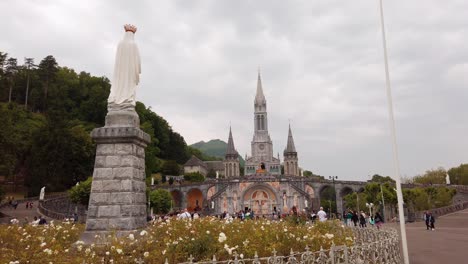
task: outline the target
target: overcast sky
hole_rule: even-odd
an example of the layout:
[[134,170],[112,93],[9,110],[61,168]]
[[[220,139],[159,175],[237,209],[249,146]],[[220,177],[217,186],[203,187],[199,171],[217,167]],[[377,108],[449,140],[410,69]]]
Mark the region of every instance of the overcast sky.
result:
[[[123,35],[123,23],[134,23],[138,28],[136,38],[142,58],[141,84],[137,92],[137,98],[167,120],[184,137],[188,144],[217,138],[227,141],[230,122],[236,147],[242,156],[249,152],[253,131],[253,102],[256,88],[257,68],[261,68],[264,92],[267,99],[270,135],[273,141],[274,152],[282,155],[287,139],[288,120],[290,120],[301,167],[325,176],[336,175],[341,179],[367,180],[371,174],[393,175],[392,151],[389,130],[378,0],[328,1],[259,1],[183,1],[96,1],[2,0],[0,6],[3,14],[0,25],[4,33],[0,39],[0,50],[22,61],[23,57],[34,57],[37,63],[47,55],[55,56],[60,65],[111,78],[117,44]],[[384,4],[391,76],[402,176],[412,176],[440,166],[447,168],[468,162],[468,2],[464,0],[386,0]]]

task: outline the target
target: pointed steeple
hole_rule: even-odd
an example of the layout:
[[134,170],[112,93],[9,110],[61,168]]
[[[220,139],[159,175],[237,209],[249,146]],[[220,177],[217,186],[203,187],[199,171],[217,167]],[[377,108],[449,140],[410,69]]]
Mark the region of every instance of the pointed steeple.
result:
[[263,91],[261,77],[260,70],[259,68],[258,72],[257,89],[255,99],[255,104],[262,104],[266,103],[266,100]]
[[283,151],[286,153],[291,153],[296,152],[294,141],[291,130],[291,127],[289,123],[289,126],[288,137],[286,149]]
[[226,152],[226,156],[231,155],[238,155],[237,151],[235,150],[234,143],[232,135],[231,127],[230,126],[228,142]]

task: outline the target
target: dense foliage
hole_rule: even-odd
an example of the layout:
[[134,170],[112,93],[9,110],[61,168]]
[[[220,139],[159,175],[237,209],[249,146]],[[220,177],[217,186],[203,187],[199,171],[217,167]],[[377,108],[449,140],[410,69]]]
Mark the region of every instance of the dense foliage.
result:
[[90,194],[92,182],[92,177],[90,177],[86,180],[81,182],[73,187],[68,191],[70,199],[73,203],[81,204],[86,206],[89,204]]
[[[29,191],[29,195],[37,195],[42,186],[46,186],[48,191],[63,191],[88,178],[93,172],[95,145],[90,137],[90,132],[94,128],[103,126],[107,112],[107,100],[110,90],[110,81],[105,77],[97,77],[85,72],[76,73],[73,69],[60,66],[53,56],[46,56],[37,66],[32,58],[26,58],[23,65],[19,65],[17,59],[8,57],[7,53],[0,52],[0,122],[2,126],[0,134],[0,174],[9,180],[24,181]],[[136,109],[141,121],[141,129],[151,136],[152,141],[146,149],[146,168],[147,176],[160,171],[164,160],[174,160],[180,164],[188,160],[193,150],[187,146],[182,136],[172,130],[168,122],[138,101]]]
[[[343,197],[346,208],[357,210],[358,207],[361,210],[366,210],[366,203],[374,203],[376,210],[381,210],[382,202],[382,193],[386,205],[391,207],[397,205],[397,198],[394,183],[390,182],[379,183],[377,182],[371,182],[366,185],[362,193],[351,193]],[[451,205],[453,196],[457,193],[455,189],[451,189],[444,187],[416,187],[418,188],[403,189],[403,198],[407,206],[417,211],[426,210]]]
[[185,181],[196,182],[202,182],[206,179],[205,178],[202,174],[197,172],[192,172],[194,173],[187,173],[184,175],[184,179]]
[[72,264],[91,263],[132,263],[144,261],[144,263],[162,263],[167,259],[168,263],[177,263],[186,262],[191,254],[196,262],[204,260],[209,262],[216,254],[217,260],[222,261],[232,258],[234,253],[241,254],[243,258],[253,258],[256,252],[259,257],[271,256],[274,249],[278,255],[288,256],[291,250],[295,252],[303,252],[307,245],[313,253],[318,251],[322,248],[327,251],[332,245],[353,245],[355,239],[352,230],[343,226],[340,222],[330,221],[314,225],[308,224],[296,224],[290,221],[249,220],[245,221],[223,221],[215,218],[207,217],[192,221],[178,220],[171,219],[165,222],[156,222],[144,229],[124,237],[111,237],[108,243],[86,245],[77,240],[84,229],[84,225],[76,225],[68,222],[41,226],[0,225],[0,263],[68,263]]
[[153,209],[153,213],[158,214],[165,214],[169,212],[171,208],[172,198],[171,194],[167,190],[161,189],[152,190],[149,194],[150,205]]

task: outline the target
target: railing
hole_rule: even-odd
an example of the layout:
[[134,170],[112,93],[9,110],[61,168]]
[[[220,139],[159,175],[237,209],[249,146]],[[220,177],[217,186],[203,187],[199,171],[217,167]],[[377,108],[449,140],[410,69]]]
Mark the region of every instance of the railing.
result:
[[[199,264],[218,264],[222,263],[231,264],[326,264],[349,264],[354,263],[387,264],[397,264],[402,263],[400,248],[399,236],[396,230],[391,228],[387,228],[378,230],[373,228],[354,228],[355,240],[355,245],[350,247],[346,246],[337,246],[333,245],[329,250],[322,250],[315,252],[310,251],[307,246],[304,252],[294,252],[291,250],[290,254],[285,256],[277,255],[277,251],[273,250],[272,255],[268,257],[260,257],[255,253],[254,258],[244,259],[241,253],[234,252],[230,260],[218,261],[214,255],[212,261],[195,262],[193,257],[188,258],[188,261],[182,264],[198,263]],[[169,264],[167,258],[164,263]]]
[[426,211],[431,212],[434,217],[438,217],[451,213],[466,209],[468,208],[468,200],[464,202],[455,204],[448,206],[433,209],[429,210],[415,212],[414,216],[416,221],[423,221],[423,216]]
[[[34,196],[36,197],[29,197],[22,199],[16,199],[15,201],[19,204],[26,202],[36,201],[39,200],[39,196]],[[60,197],[62,197],[66,194],[61,193],[59,194],[57,194],[45,195],[45,199],[52,199]],[[7,201],[3,201],[0,205],[0,209],[6,207],[10,206],[9,202]]]
[[72,215],[73,208],[76,206],[78,210],[78,217],[80,222],[84,222],[86,218],[85,213],[85,207],[81,205],[76,205],[71,202],[68,197],[68,194],[62,194],[64,195],[57,196],[51,199],[46,199],[40,202],[38,208],[40,213],[44,215],[53,219],[62,220],[66,218],[70,218]]

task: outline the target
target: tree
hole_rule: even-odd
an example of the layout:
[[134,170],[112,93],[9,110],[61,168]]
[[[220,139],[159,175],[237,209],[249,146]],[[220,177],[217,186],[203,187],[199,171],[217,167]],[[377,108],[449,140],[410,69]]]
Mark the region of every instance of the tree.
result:
[[39,72],[40,80],[42,81],[44,89],[44,110],[46,109],[48,93],[50,84],[55,78],[58,71],[58,64],[55,59],[52,55],[49,55],[42,60],[39,65]]
[[395,183],[395,179],[394,181],[390,176],[382,176],[378,174],[374,174],[372,177],[371,181],[373,182],[382,183],[388,182],[393,183]]
[[173,185],[174,181],[174,179],[175,178],[171,177],[168,182],[170,184],[168,185]]
[[441,167],[437,169],[427,170],[423,175],[419,175],[414,177],[414,181],[415,183],[426,184],[445,184],[446,180],[445,181],[446,175],[447,173],[445,169]]
[[32,58],[25,58],[25,62],[24,65],[26,69],[27,73],[27,80],[25,98],[25,109],[27,109],[29,92],[30,78],[30,73],[31,69],[33,69],[35,65],[34,64],[34,59]]
[[31,155],[29,159],[28,166],[29,173],[26,182],[26,186],[29,186],[29,195],[37,195],[42,186],[47,186],[49,191],[62,191],[67,189],[76,184],[76,182],[83,180],[92,174],[94,162],[94,146],[88,132],[81,126],[67,127],[65,122],[59,116],[49,115],[45,125],[38,130],[33,136],[33,142],[31,148]]
[[87,206],[89,203],[92,181],[92,177],[89,177],[88,179],[79,183],[79,185],[76,185],[69,190],[68,193],[70,200],[74,203],[81,204]]
[[[343,200],[346,208],[343,208],[343,210],[349,209],[352,210],[365,210],[367,198],[365,193],[363,192],[358,193],[354,192],[343,197]],[[357,206],[358,204],[359,201],[359,206]],[[357,197],[358,195],[359,197],[359,198]]]
[[185,181],[198,182],[202,182],[206,179],[205,178],[201,173],[197,172],[191,172],[193,173],[188,173],[184,175],[184,179]]
[[5,73],[6,76],[9,81],[9,91],[8,102],[10,103],[12,99],[12,92],[14,84],[15,77],[18,71],[17,59],[15,58],[9,58],[7,61]]
[[312,172],[308,170],[304,170],[303,173],[303,174],[305,177],[309,177],[313,176],[313,173]]
[[468,185],[468,164],[461,164],[460,166],[449,169],[448,172],[451,184],[464,185]]
[[152,191],[151,191],[149,195],[150,201],[150,205],[153,209],[155,214],[164,214],[168,213],[171,208],[171,204],[172,198],[171,194],[166,190],[162,189],[157,189]]
[[180,174],[180,168],[176,161],[172,160],[167,160],[169,161],[165,161],[162,167],[162,171],[163,175],[171,175],[176,176]]

